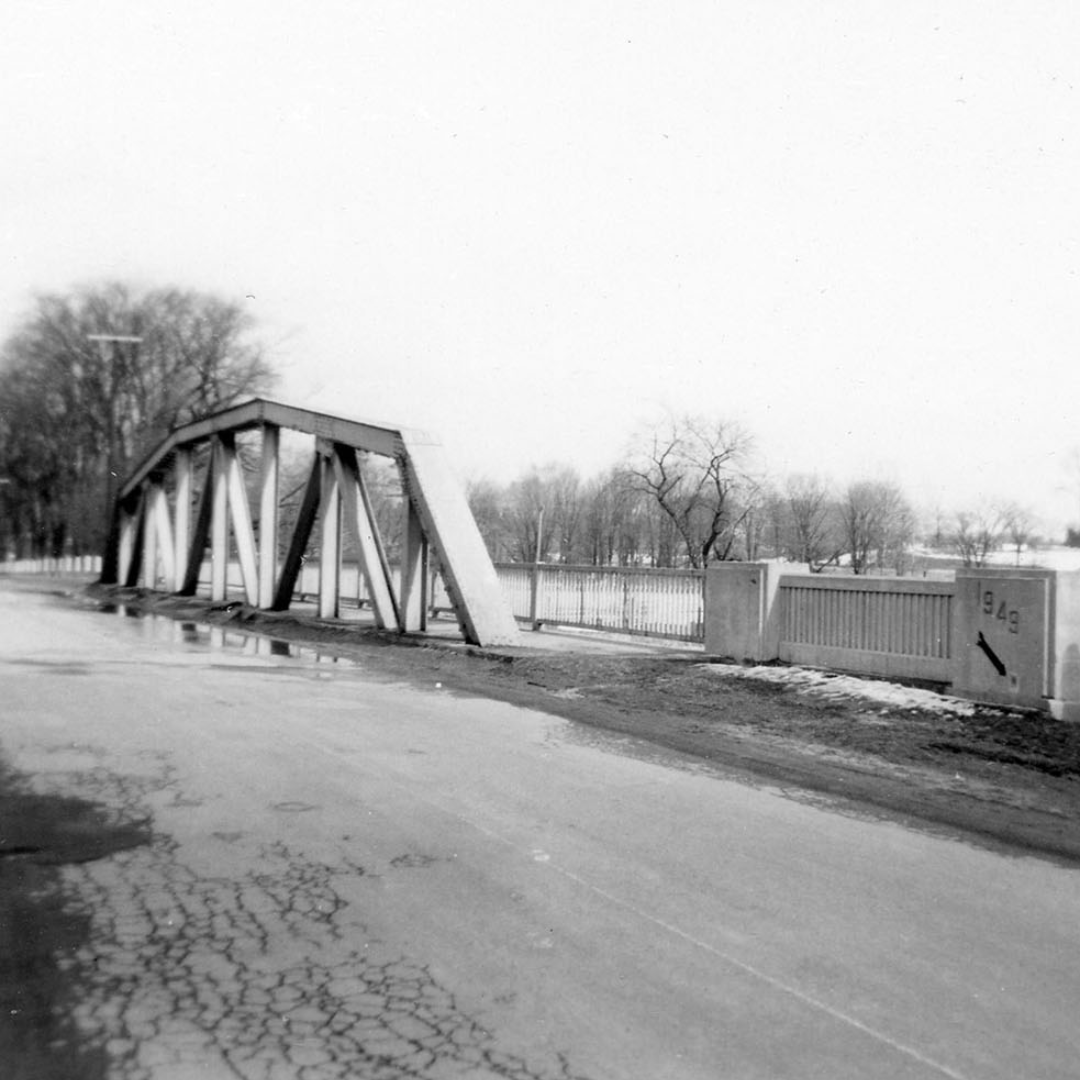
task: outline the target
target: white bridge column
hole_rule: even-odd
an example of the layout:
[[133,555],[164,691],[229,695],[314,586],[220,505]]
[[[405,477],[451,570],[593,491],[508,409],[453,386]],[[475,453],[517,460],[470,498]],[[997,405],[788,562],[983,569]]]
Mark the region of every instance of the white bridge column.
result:
[[214,440],[213,465],[211,476],[213,485],[211,531],[211,599],[216,602],[226,600],[229,550],[228,539],[228,482],[222,441],[220,437]]
[[231,434],[222,436],[221,443],[227,483],[227,500],[247,602],[253,606],[258,605],[259,593],[257,574],[257,560],[251,516],[241,465],[236,451],[234,438]]
[[156,590],[159,562],[160,562],[165,592],[176,591],[175,555],[167,494],[160,478],[153,478],[148,485],[146,519],[146,537],[144,543],[144,569],[147,587]]
[[121,506],[120,515],[119,554],[117,571],[117,584],[128,586],[135,554],[137,537],[139,526],[139,514],[137,510],[133,512]]
[[180,590],[187,576],[191,526],[192,478],[192,454],[189,448],[180,448],[176,451],[175,462],[176,497],[174,529],[174,580],[170,591]]

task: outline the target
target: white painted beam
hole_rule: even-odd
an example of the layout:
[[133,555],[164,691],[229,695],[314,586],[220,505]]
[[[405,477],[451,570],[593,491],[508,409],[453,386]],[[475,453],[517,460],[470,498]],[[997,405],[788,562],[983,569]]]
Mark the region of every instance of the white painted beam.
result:
[[220,439],[222,458],[226,473],[228,506],[247,602],[254,606],[258,604],[259,595],[257,559],[251,515],[244,480],[242,467],[237,454],[233,434],[222,434]]
[[144,499],[145,515],[142,547],[143,553],[141,572],[141,585],[148,590],[155,590],[157,586],[158,556],[158,520],[156,512],[156,496],[154,480],[150,479],[144,486]]
[[180,590],[187,576],[191,525],[192,484],[192,454],[190,448],[179,448],[175,456],[174,470],[176,485],[175,524],[173,541],[174,559],[174,582],[169,591]]
[[216,601],[225,601],[227,593],[228,560],[229,556],[228,485],[227,469],[222,440],[217,438],[214,445],[214,459],[212,471],[213,496],[211,530],[211,600]]
[[138,529],[138,515],[121,508],[119,550],[117,582],[122,585],[127,583],[132,564]]
[[454,606],[465,637],[470,643],[485,645],[521,643],[518,628],[499,584],[495,570],[459,483],[453,475],[439,446],[405,440],[401,464],[410,500],[414,503],[425,533],[439,557],[448,594]]
[[438,439],[423,431],[397,428],[380,423],[314,412],[263,399],[255,399],[177,429],[173,432],[137,466],[121,488],[120,495],[126,497],[136,490],[143,480],[159,468],[162,461],[179,446],[201,442],[219,433],[253,429],[265,423],[306,433],[389,457],[399,453],[401,436],[407,436],[414,445],[425,443],[438,445]]
[[[167,494],[160,480],[155,480],[149,484],[149,494],[148,533],[153,530],[157,552],[157,557],[161,565],[164,591],[175,592],[177,587],[176,575],[175,552]],[[156,581],[156,566],[151,572],[151,577]]]

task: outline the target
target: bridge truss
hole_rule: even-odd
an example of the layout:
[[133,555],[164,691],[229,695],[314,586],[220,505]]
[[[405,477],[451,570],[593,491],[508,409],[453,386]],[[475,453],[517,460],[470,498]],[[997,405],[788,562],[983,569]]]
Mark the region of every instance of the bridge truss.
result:
[[[324,618],[339,617],[343,541],[351,538],[377,626],[391,631],[421,632],[427,629],[429,562],[438,567],[464,639],[478,645],[516,644],[519,634],[486,549],[460,487],[448,467],[439,441],[426,433],[342,418],[257,398],[173,431],[137,468],[120,489],[101,581],[194,596],[209,546],[211,599],[227,599],[229,564],[235,552],[248,605],[279,612],[290,607],[307,548],[319,525],[319,615]],[[397,582],[391,572],[358,451],[393,459],[397,463],[403,491],[403,533]],[[279,493],[281,434],[284,428],[314,437],[314,452],[298,515],[283,559],[279,555],[281,524]],[[237,445],[238,434],[260,432],[258,468],[246,469]],[[257,482],[257,508],[253,514],[248,480]]]

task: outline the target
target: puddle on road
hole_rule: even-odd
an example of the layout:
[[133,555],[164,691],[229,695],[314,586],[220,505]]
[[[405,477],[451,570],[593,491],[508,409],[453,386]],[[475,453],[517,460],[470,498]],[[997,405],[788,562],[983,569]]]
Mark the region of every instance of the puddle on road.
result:
[[302,666],[316,665],[345,669],[357,669],[359,665],[357,661],[321,651],[314,647],[295,644],[289,641],[192,620],[180,620],[144,612],[130,605],[109,603],[100,605],[99,612],[130,621],[133,628],[137,628],[143,641],[180,646],[186,649],[232,658],[262,659],[272,661],[265,666],[274,667],[281,660],[291,660]]

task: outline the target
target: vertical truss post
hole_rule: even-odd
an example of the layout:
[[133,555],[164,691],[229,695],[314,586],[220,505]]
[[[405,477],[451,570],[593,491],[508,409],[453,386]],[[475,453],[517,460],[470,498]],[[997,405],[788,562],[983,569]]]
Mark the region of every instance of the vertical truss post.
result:
[[189,448],[181,447],[176,451],[174,467],[175,471],[176,491],[174,535],[174,581],[172,587],[173,591],[180,590],[187,578],[187,565],[189,554],[191,523],[192,481],[192,453]]
[[213,487],[211,529],[211,600],[216,601],[225,601],[227,594],[229,549],[228,544],[228,482],[223,442],[220,437],[214,440],[211,476]]
[[144,588],[155,590],[157,585],[158,553],[159,542],[157,525],[155,481],[152,477],[144,486],[144,501],[145,513],[143,542],[142,583]]
[[322,618],[337,618],[340,608],[341,515],[340,486],[332,458],[332,449],[327,452],[321,448],[318,452],[321,463],[322,479],[322,510],[319,582],[319,613]]
[[226,474],[228,506],[247,602],[253,606],[258,604],[257,562],[252,522],[242,469],[235,447],[235,436],[231,433],[224,433],[221,438],[222,459]]
[[262,427],[262,441],[260,487],[258,600],[259,608],[268,609],[273,606],[277,576],[279,460],[280,456],[280,429],[275,425],[265,423]]
[[402,629],[411,632],[424,632],[427,628],[427,597],[429,548],[421,520],[411,499],[406,499],[405,524],[403,543],[400,587],[401,591],[400,607],[402,614]]
[[118,511],[119,517],[119,531],[118,558],[116,580],[122,584],[127,582],[130,569],[132,565],[138,531],[138,510],[132,511],[129,507],[121,506]]
[[148,484],[147,520],[146,525],[146,563],[145,567],[147,588],[156,589],[158,573],[158,564],[160,560],[165,592],[176,591],[176,578],[173,539],[167,495],[160,477],[153,477]]
[[335,473],[340,487],[342,503],[342,517],[357,546],[361,572],[367,583],[368,591],[378,627],[397,631],[400,627],[400,612],[394,596],[389,566],[379,533],[367,487],[359,467],[355,450],[339,444],[334,446]]

